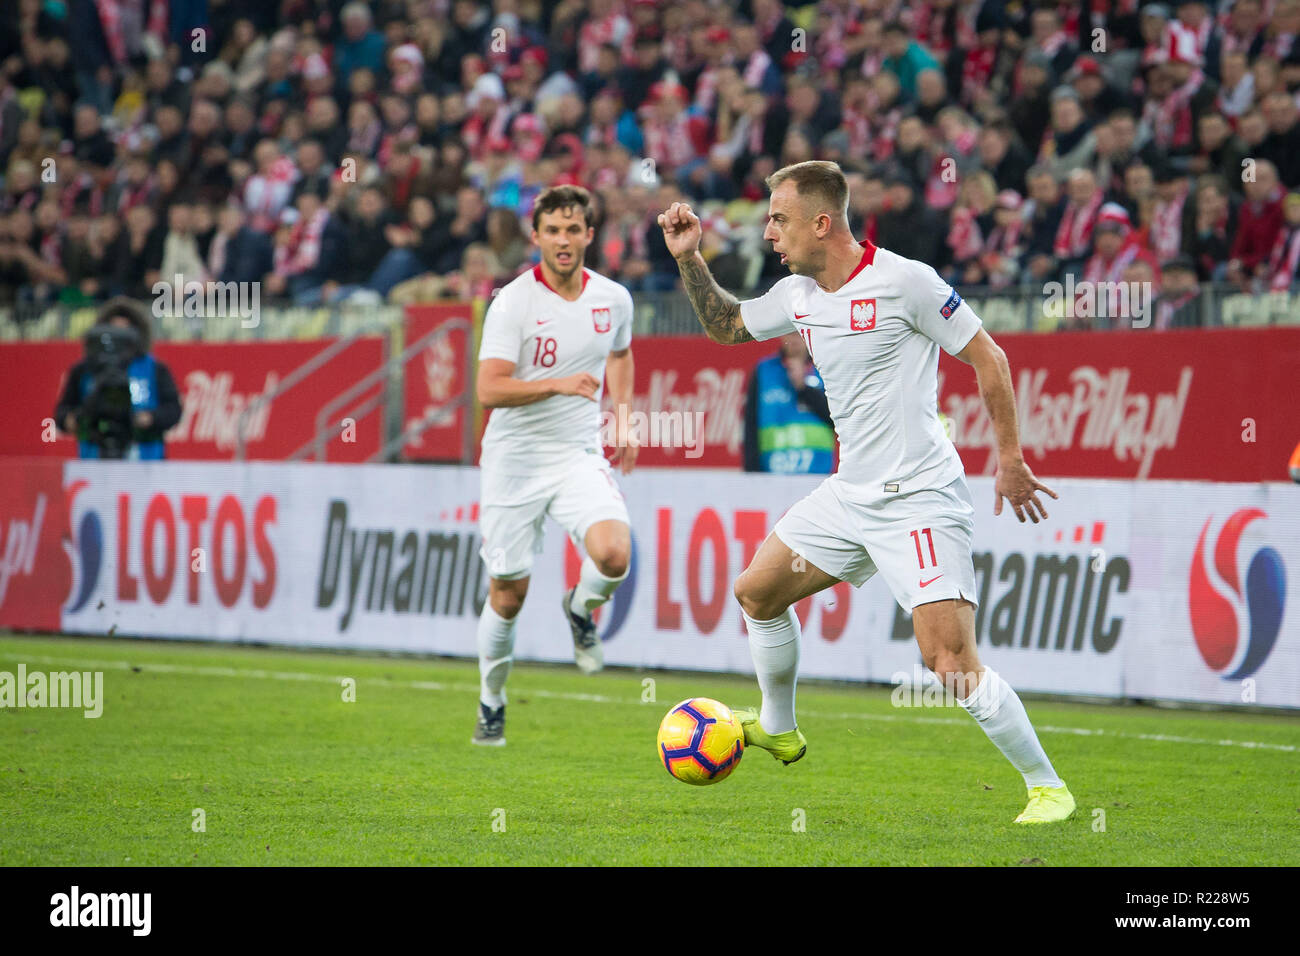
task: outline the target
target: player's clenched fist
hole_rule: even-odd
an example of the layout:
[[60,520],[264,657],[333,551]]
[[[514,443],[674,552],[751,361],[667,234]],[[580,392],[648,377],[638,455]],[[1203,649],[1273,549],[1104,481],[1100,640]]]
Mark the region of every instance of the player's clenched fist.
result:
[[595,377],[588,373],[579,373],[555,381],[556,392],[561,395],[580,396],[594,401],[596,393],[600,387],[600,382]]
[[670,253],[677,259],[690,258],[697,250],[703,234],[699,218],[693,213],[688,203],[674,202],[666,211],[658,216],[658,223],[664,232],[665,242]]

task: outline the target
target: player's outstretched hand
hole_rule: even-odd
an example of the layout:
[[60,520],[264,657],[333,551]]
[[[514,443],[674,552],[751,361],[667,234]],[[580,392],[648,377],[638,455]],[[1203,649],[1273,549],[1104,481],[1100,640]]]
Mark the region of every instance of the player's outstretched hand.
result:
[[631,474],[635,466],[639,452],[640,444],[634,430],[628,429],[625,434],[618,436],[617,444],[610,463],[621,470],[622,474]]
[[658,216],[658,223],[663,231],[666,245],[671,254],[678,259],[687,258],[697,251],[702,237],[702,227],[699,219],[693,212],[688,203],[674,202],[666,211]]
[[600,382],[595,377],[588,373],[579,373],[574,375],[555,380],[555,387],[558,394],[563,395],[580,396],[594,401],[596,394],[600,387]]
[[1045,520],[1047,513],[1036,492],[1042,491],[1054,499],[1060,499],[1056,493],[1036,479],[1031,470],[1022,460],[1006,467],[1000,463],[995,478],[995,515],[1000,515],[1004,498],[1008,501],[1021,524],[1026,520],[1026,514],[1033,523],[1038,523],[1041,517]]

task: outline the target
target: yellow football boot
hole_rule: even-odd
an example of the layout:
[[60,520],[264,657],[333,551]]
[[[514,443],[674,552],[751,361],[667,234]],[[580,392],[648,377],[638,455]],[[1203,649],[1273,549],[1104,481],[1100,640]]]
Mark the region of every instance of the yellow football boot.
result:
[[1073,815],[1076,806],[1075,800],[1065,785],[1055,788],[1041,786],[1031,787],[1028,791],[1028,802],[1024,811],[1013,821],[1019,824],[1035,824],[1059,822],[1066,820]]
[[742,725],[746,747],[754,746],[768,751],[777,759],[788,765],[800,759],[805,755],[807,748],[806,738],[798,728],[775,735],[768,733],[760,726],[757,709],[733,709],[733,712]]

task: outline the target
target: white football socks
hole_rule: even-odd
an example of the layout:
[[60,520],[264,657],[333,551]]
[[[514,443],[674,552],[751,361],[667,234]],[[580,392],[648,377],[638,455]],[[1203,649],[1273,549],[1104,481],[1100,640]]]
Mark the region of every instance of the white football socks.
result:
[[1052,787],[1064,786],[1040,744],[1022,703],[1015,691],[994,671],[986,666],[975,690],[967,698],[958,701],[978,723],[993,743],[1023,776],[1027,787],[1043,786]]
[[583,617],[590,618],[594,610],[607,602],[627,576],[628,572],[617,578],[610,578],[603,575],[591,557],[587,555],[582,562],[579,581],[574,591],[570,606],[571,612]]
[[479,655],[481,686],[480,701],[495,710],[505,704],[504,686],[511,667],[517,617],[507,620],[495,612],[489,601],[485,603],[477,628],[477,640]]
[[795,710],[796,683],[800,653],[800,623],[793,607],[789,607],[782,616],[766,621],[757,621],[742,611],[748,632],[749,644],[757,678],[762,694],[762,705],[758,721],[763,730],[770,734],[778,734],[796,729]]

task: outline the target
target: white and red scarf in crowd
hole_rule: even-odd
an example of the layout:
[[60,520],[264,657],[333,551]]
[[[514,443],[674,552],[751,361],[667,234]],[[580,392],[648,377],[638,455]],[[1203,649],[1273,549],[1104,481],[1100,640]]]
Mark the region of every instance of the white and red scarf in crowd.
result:
[[1192,141],[1193,119],[1190,103],[1191,98],[1200,88],[1204,80],[1204,73],[1197,68],[1183,85],[1169,94],[1160,102],[1149,101],[1142,117],[1152,128],[1154,144],[1163,149],[1189,147]]
[[602,46],[612,44],[620,49],[624,62],[629,61],[632,51],[633,28],[630,21],[617,8],[599,20],[586,20],[579,31],[578,50],[579,54],[579,71],[583,73],[593,72],[597,69],[599,53]]
[[369,123],[361,130],[349,130],[349,136],[346,147],[347,152],[358,152],[368,157],[374,157],[378,149],[383,132],[383,124],[376,118]]
[[74,214],[76,207],[84,202],[90,216],[100,216],[104,210],[104,192],[93,175],[84,171],[78,174],[62,193],[60,203],[61,216],[65,220]]
[[695,108],[705,113],[712,114],[717,96],[717,68],[709,66],[700,73],[696,82],[694,104]]
[[663,55],[666,62],[680,75],[689,73],[704,63],[703,58],[697,57],[690,43],[690,30],[683,28],[665,32],[663,43]]
[[653,225],[657,225],[657,214],[651,211],[646,214],[629,229],[625,254],[629,259],[644,260],[648,259],[648,231]]
[[56,266],[62,266],[62,237],[60,227],[57,225],[37,241],[38,253],[43,261]]
[[894,106],[882,112],[878,109],[873,111],[871,126],[871,154],[877,162],[884,162],[892,156],[897,137],[897,132],[903,116],[902,106]]
[[[1049,36],[1038,48],[1045,55],[1050,59],[1054,58],[1068,40],[1065,30],[1058,30]],[[1017,62],[1014,68],[1012,81],[1013,95],[1019,97],[1024,91],[1023,71],[1026,61],[1022,56]]]
[[1261,54],[1265,56],[1270,56],[1281,62],[1286,60],[1290,54],[1294,46],[1296,38],[1295,34],[1279,34],[1266,41],[1262,47]]
[[951,250],[954,262],[963,264],[977,258],[984,249],[985,239],[974,211],[969,207],[963,206],[954,209],[951,215],[951,222],[947,238],[947,244]]
[[254,229],[264,232],[274,231],[280,212],[288,204],[294,184],[299,177],[298,169],[289,157],[281,156],[272,163],[265,174],[259,173],[249,178],[244,190],[244,205],[250,216],[250,224]]
[[865,156],[871,148],[872,134],[872,123],[869,117],[857,109],[847,106],[842,113],[842,126],[848,135],[849,141],[849,154],[855,156]]
[[959,190],[956,172],[955,161],[952,157],[935,155],[933,162],[924,186],[924,201],[933,209],[948,209],[956,201]]
[[1187,26],[1175,18],[1166,25],[1167,48],[1171,59],[1182,56],[1194,51],[1203,61],[1214,26],[1213,17],[1206,15],[1199,28],[1194,29]]
[[1182,220],[1188,191],[1185,187],[1180,195],[1170,202],[1156,200],[1150,227],[1150,246],[1160,261],[1164,262],[1177,256],[1181,250]]
[[1229,22],[1223,22],[1221,32],[1221,53],[1233,53],[1238,52],[1247,53],[1259,35],[1262,31],[1262,27],[1257,27],[1254,32],[1247,36],[1240,35],[1233,30]]
[[645,152],[662,170],[676,170],[697,158],[688,118],[683,112],[666,125],[656,119],[647,121],[643,126]]
[[972,155],[977,144],[978,134],[974,129],[967,128],[960,131],[952,141],[947,144],[946,154],[935,157],[925,189],[926,201],[934,208],[944,209],[950,207],[957,199],[959,188],[956,161],[958,157],[968,157]]
[[1157,303],[1155,327],[1161,330],[1171,327],[1175,315],[1185,306],[1200,295],[1199,287],[1173,298],[1163,298]]
[[165,44],[167,39],[169,0],[93,0],[102,27],[108,52],[116,64],[121,65],[126,63],[132,51],[128,49],[127,36],[122,17],[123,6],[141,7],[148,6],[148,16],[143,24],[144,32],[153,35]]
[[760,88],[764,77],[773,63],[772,58],[761,48],[754,52],[744,64],[738,64],[741,68],[741,76],[747,86],[756,88]]
[[[1069,41],[1069,35],[1065,29],[1059,29],[1048,36],[1038,48],[1040,51],[1050,59],[1053,59]],[[1077,28],[1077,17],[1076,19],[1076,30]]]
[[308,220],[301,219],[292,226],[287,245],[277,246],[274,253],[274,266],[277,273],[286,277],[299,275],[312,269],[318,264],[323,233],[330,216],[329,210],[322,207]]
[[404,139],[409,142],[418,139],[419,131],[417,126],[412,122],[404,126],[383,134],[375,158],[381,170],[387,170],[395,145]]
[[1124,269],[1140,256],[1142,249],[1134,233],[1130,229],[1123,244],[1111,260],[1107,260],[1098,252],[1094,252],[1086,261],[1083,272],[1083,281],[1094,285],[1101,282],[1117,282],[1121,280]]
[[747,150],[754,156],[761,156],[764,151],[763,146],[767,117],[765,112],[763,116],[756,118],[748,116],[743,119],[748,124],[747,141]]
[[998,289],[1011,284],[1016,277],[1020,252],[1020,238],[1024,224],[1024,219],[1018,215],[1006,226],[995,225],[990,231],[981,254],[981,261],[985,268],[988,284]]
[[992,77],[998,54],[999,47],[986,47],[978,46],[969,50],[963,62],[962,79],[962,101],[968,105],[973,101],[977,93],[987,88]]
[[785,16],[784,5],[775,5],[765,19],[755,19],[754,24],[758,32],[761,42],[765,47],[773,38],[773,34]]
[[475,112],[461,127],[460,137],[474,159],[482,159],[486,152],[487,143],[494,140],[506,139],[506,129],[512,116],[511,112],[502,103],[486,123],[482,116]]
[[883,51],[878,50],[876,51],[864,51],[860,69],[861,75],[869,79],[873,78],[882,72],[885,55]]
[[584,143],[588,146],[599,145],[612,146],[618,143],[616,122],[602,125],[592,121],[587,126],[584,132]]
[[1287,225],[1280,231],[1270,257],[1269,268],[1271,277],[1270,287],[1273,292],[1286,292],[1296,279],[1297,267],[1300,263],[1300,227]]
[[956,15],[953,36],[945,28],[950,9],[930,3],[923,3],[915,6],[912,20],[913,34],[920,43],[941,59],[956,46],[960,49],[969,49],[975,45],[976,35],[974,23],[980,4],[962,4]]
[[1053,251],[1056,258],[1063,260],[1079,258],[1087,252],[1091,242],[1092,230],[1104,200],[1103,190],[1097,189],[1084,207],[1076,206],[1073,201],[1067,202],[1055,239]]

